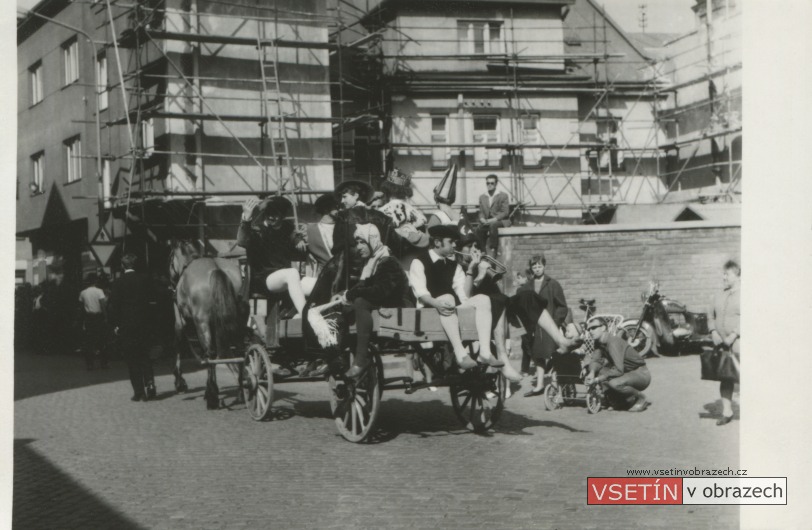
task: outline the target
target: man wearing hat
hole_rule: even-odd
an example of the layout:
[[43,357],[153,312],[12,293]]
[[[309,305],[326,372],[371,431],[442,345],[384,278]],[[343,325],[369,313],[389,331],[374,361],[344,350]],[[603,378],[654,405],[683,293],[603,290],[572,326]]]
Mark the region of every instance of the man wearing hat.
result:
[[305,305],[305,295],[302,288],[299,272],[293,268],[291,262],[305,260],[307,249],[303,234],[298,231],[291,220],[287,218],[292,206],[289,200],[280,196],[274,196],[261,202],[258,198],[250,198],[244,203],[242,217],[237,236],[237,244],[246,249],[248,261],[251,268],[251,291],[261,291],[263,287],[272,293],[287,292],[300,315]]
[[642,391],[648,387],[651,381],[651,376],[645,362],[635,349],[621,338],[610,333],[606,321],[601,317],[595,317],[589,321],[587,329],[596,345],[596,349],[589,360],[589,374],[585,380],[586,384],[605,381],[609,388],[624,398],[627,402],[634,400],[629,412],[642,412],[650,405]]
[[346,180],[336,186],[335,195],[341,207],[335,217],[335,228],[333,236],[332,254],[337,255],[347,248],[354,246],[353,236],[356,224],[367,222],[368,218],[367,202],[372,194],[372,187],[365,182],[354,180]]
[[138,259],[133,253],[127,253],[120,259],[124,273],[113,283],[109,306],[109,315],[110,324],[117,334],[121,351],[128,366],[130,379],[134,394],[131,401],[146,401],[155,397],[156,393],[152,363],[149,355],[150,317],[153,311],[150,304],[155,293],[153,285],[148,275],[134,270]]
[[358,206],[366,207],[366,203],[370,198],[372,190],[371,186],[366,182],[355,180],[345,180],[337,185],[335,192],[336,196],[339,200],[343,209],[349,209]]
[[473,281],[473,274],[464,272],[454,257],[455,244],[460,238],[459,230],[455,226],[439,225],[429,229],[430,241],[429,248],[412,261],[409,272],[409,280],[420,307],[432,307],[438,310],[441,324],[452,346],[459,367],[464,370],[475,367],[476,363],[467,353],[463,346],[459,329],[459,322],[456,312],[456,307],[474,307],[477,331],[480,344],[479,359],[481,363],[496,367],[502,367],[503,363],[497,360],[490,351],[491,329],[492,321],[490,300],[484,295],[471,296]]

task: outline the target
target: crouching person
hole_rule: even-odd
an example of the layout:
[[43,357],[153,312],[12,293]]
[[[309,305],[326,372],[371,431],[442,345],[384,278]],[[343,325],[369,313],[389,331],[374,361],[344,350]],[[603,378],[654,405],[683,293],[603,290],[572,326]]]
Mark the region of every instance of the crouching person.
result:
[[464,273],[454,256],[456,242],[460,239],[460,233],[456,226],[446,225],[437,225],[429,229],[430,240],[429,248],[411,262],[409,274],[409,280],[419,305],[423,307],[432,307],[438,310],[441,324],[451,344],[459,367],[464,370],[474,368],[477,364],[467,353],[462,342],[456,309],[460,307],[475,307],[476,327],[480,344],[479,361],[492,367],[503,367],[503,363],[495,358],[491,351],[491,332],[492,324],[491,303],[486,295],[469,296],[472,291],[473,281],[473,273]]
[[591,319],[588,330],[596,344],[596,348],[589,365],[589,373],[586,379],[586,383],[605,381],[607,386],[626,400],[628,405],[633,398],[635,400],[629,412],[641,412],[650,405],[642,391],[648,387],[651,381],[650,373],[643,358],[623,339],[609,333],[607,324],[601,317]]
[[357,330],[356,337],[356,353],[353,364],[345,374],[346,378],[358,378],[370,364],[369,351],[369,343],[373,328],[372,310],[384,307],[403,307],[408,305],[408,282],[398,260],[390,255],[388,247],[383,245],[378,228],[372,223],[357,225],[354,235],[356,251],[364,263],[359,282],[346,292],[344,303],[352,307]]

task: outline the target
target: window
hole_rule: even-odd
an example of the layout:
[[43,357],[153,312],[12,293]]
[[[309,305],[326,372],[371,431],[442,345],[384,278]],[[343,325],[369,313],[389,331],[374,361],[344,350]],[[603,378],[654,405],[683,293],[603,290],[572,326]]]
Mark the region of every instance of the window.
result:
[[44,152],[39,152],[31,157],[32,161],[32,178],[30,184],[31,195],[36,195],[44,192],[44,184],[43,180],[44,170],[43,166],[44,162]]
[[541,163],[542,150],[540,146],[541,142],[541,137],[539,129],[539,120],[538,116],[528,115],[520,118],[521,130],[521,142],[529,147],[522,148],[523,165],[528,166],[537,166]]
[[98,97],[99,110],[104,110],[108,108],[108,92],[107,83],[108,77],[106,56],[102,55],[97,57],[96,68],[97,89]]
[[[431,143],[434,145],[448,143],[447,118],[443,116],[431,116]],[[449,151],[447,147],[432,147],[431,153],[432,155],[432,167],[439,168],[443,168],[447,166],[448,157]]]
[[147,157],[151,156],[154,152],[155,147],[154,130],[154,123],[152,118],[142,121],[142,147],[144,151],[144,156]]
[[[498,126],[498,116],[474,116],[473,121],[473,143],[478,144],[497,144],[499,141]],[[499,167],[501,160],[501,149],[481,147],[474,147],[474,163],[475,167]]]
[[503,23],[499,21],[458,21],[457,25],[458,29],[458,49],[459,53],[468,54],[468,53],[479,54],[499,54],[504,53],[503,38],[502,33]]
[[78,80],[79,78],[79,68],[78,45],[76,38],[74,38],[62,45],[63,50],[64,68],[64,85],[68,85]]
[[108,208],[112,205],[110,201],[111,187],[111,162],[108,158],[103,160],[102,179],[102,195],[104,202],[104,206]]
[[43,71],[41,62],[37,62],[36,64],[30,67],[31,91],[32,98],[31,105],[35,105],[43,100],[43,81],[42,77]]
[[69,183],[77,181],[82,178],[81,151],[81,142],[79,137],[77,136],[65,142],[65,147],[67,170],[67,182]]

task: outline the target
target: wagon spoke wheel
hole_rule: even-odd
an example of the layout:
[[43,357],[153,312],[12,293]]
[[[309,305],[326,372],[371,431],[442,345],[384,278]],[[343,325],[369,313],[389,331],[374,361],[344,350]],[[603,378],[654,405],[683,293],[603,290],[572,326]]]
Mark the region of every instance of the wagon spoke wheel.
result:
[[273,376],[270,358],[265,348],[257,344],[250,346],[245,355],[241,379],[243,397],[250,415],[256,421],[262,421],[268,419],[271,415],[273,399]]
[[499,372],[491,374],[477,371],[479,372],[464,374],[458,382],[453,383],[450,387],[450,392],[452,404],[455,413],[466,428],[474,432],[483,433],[490,429],[498,420],[504,407],[507,384],[505,377]]
[[337,428],[342,437],[351,442],[358,443],[365,441],[374,431],[379,411],[382,391],[382,381],[383,367],[380,355],[370,352],[372,359],[371,364],[357,381],[347,380],[331,374],[328,380],[330,388],[330,404]]

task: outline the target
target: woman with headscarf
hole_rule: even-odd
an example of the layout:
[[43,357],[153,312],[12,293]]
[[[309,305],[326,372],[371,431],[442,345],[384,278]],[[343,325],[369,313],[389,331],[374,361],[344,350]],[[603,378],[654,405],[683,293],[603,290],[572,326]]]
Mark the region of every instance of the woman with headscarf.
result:
[[373,327],[372,310],[382,307],[403,307],[408,305],[408,280],[397,259],[391,256],[389,248],[382,243],[378,228],[372,223],[357,225],[354,235],[356,244],[355,248],[360,258],[364,260],[359,282],[346,292],[344,303],[352,308],[357,330],[357,338],[356,353],[353,365],[345,374],[348,378],[358,378],[370,364],[368,346]]

